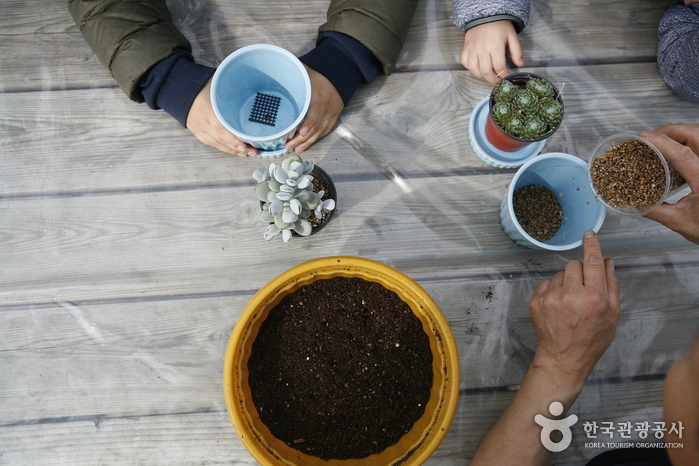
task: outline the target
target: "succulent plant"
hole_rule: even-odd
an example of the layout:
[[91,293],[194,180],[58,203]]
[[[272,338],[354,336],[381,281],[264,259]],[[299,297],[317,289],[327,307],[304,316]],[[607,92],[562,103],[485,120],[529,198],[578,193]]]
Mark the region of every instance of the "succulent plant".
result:
[[560,102],[551,98],[545,98],[540,101],[537,115],[543,120],[553,129],[561,120],[563,113],[563,107]]
[[536,139],[543,135],[546,131],[547,125],[542,119],[535,115],[526,115],[524,118],[524,124],[519,133],[521,138],[526,139]]
[[511,114],[513,110],[511,103],[507,102],[499,102],[494,104],[492,110],[492,114],[496,122],[502,125]]
[[514,114],[505,122],[504,127],[505,131],[510,134],[519,137],[524,126],[525,122],[524,117],[518,114]]
[[494,86],[492,93],[492,100],[491,115],[496,124],[507,134],[514,137],[533,141],[553,132],[563,117],[563,104],[558,96],[554,97],[555,90],[552,84],[546,80],[536,75],[524,74],[518,74],[504,79]]
[[554,93],[553,88],[549,83],[542,79],[538,78],[533,78],[526,83],[526,88],[532,92],[538,97],[542,98],[547,97],[552,98]]
[[513,103],[515,108],[524,114],[531,114],[535,113],[538,107],[538,100],[535,94],[528,90],[525,89],[517,91],[513,99]]
[[261,220],[269,224],[264,233],[264,239],[270,240],[281,232],[284,241],[288,242],[292,235],[292,230],[302,236],[309,236],[313,228],[307,219],[313,212],[319,220],[323,217],[323,213],[331,211],[335,208],[335,202],[331,199],[323,201],[324,191],[313,192],[313,176],[311,176],[314,166],[313,162],[304,161],[297,155],[291,155],[280,165],[270,164],[268,171],[263,172],[258,168],[252,175],[258,182],[255,191],[257,198],[264,202],[263,209],[259,216]]
[[493,97],[496,102],[506,102],[511,101],[518,89],[511,81],[506,80],[502,80],[497,84],[493,93]]

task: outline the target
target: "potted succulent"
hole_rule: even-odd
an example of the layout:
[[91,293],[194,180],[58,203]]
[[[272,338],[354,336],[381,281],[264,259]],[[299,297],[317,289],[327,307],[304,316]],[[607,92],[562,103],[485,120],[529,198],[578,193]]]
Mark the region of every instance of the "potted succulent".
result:
[[538,75],[530,73],[516,73],[508,76],[495,85],[489,97],[482,100],[473,112],[469,133],[469,139],[477,155],[489,164],[504,168],[511,168],[521,165],[539,153],[545,143],[545,139],[551,136],[559,127],[563,117],[564,109],[560,93],[550,81]]
[[336,193],[333,181],[326,172],[309,161],[304,161],[297,155],[291,155],[279,165],[272,163],[267,171],[256,169],[252,176],[258,183],[255,189],[255,193],[261,204],[262,211],[258,218],[268,224],[264,232],[264,239],[270,240],[281,233],[284,242],[288,242],[293,235],[308,236],[320,230],[330,221],[336,205]]
[[506,77],[494,87],[489,100],[490,117],[486,121],[485,133],[490,143],[501,150],[512,152],[532,143],[543,140],[551,136],[559,127],[563,117],[564,109],[558,90],[546,79],[538,75],[527,73],[518,73]]
[[[224,370],[224,385],[227,408],[237,434],[252,456],[263,466],[341,466],[345,465],[374,466],[397,465],[416,466],[425,462],[436,449],[445,436],[455,413],[459,392],[459,362],[455,341],[448,324],[432,299],[417,283],[389,266],[365,258],[338,256],[312,260],[294,267],[273,280],[257,292],[243,312],[233,331],[226,350]],[[330,431],[351,447],[358,443],[343,426],[284,440],[272,433],[274,429],[264,404],[255,402],[255,391],[260,387],[271,388],[272,398],[279,393],[279,400],[292,402],[283,392],[287,378],[276,371],[265,371],[260,385],[255,353],[257,344],[264,336],[279,309],[288,304],[295,310],[306,289],[335,279],[359,280],[393,295],[406,308],[403,312],[415,319],[426,341],[428,381],[425,397],[414,401],[422,411],[408,429],[398,430],[393,444],[377,448],[373,437],[364,440],[370,452],[354,457],[323,457],[307,446]],[[310,376],[313,382],[301,387],[301,392],[312,400],[301,408],[302,414],[325,411],[326,394],[355,383],[355,379],[372,370],[356,364],[359,375],[347,372],[334,358],[344,357],[343,351],[359,358],[358,352],[403,351],[413,354],[410,343],[404,339],[388,341],[379,333],[374,341],[362,341],[361,345],[344,335],[345,327],[338,334],[325,329],[339,321],[359,325],[376,314],[385,317],[387,329],[399,332],[399,322],[383,314],[385,301],[374,302],[371,295],[351,296],[357,289],[351,288],[344,297],[336,297],[329,303],[326,295],[317,298],[327,307],[327,314],[307,325],[318,325],[323,331],[312,332],[296,331],[309,343],[298,350],[293,341],[294,333],[282,327],[278,351],[258,352],[266,359],[291,361],[286,367],[287,371]],[[380,376],[376,385],[389,385],[389,377],[381,374],[396,362],[394,358],[380,356],[379,367],[373,371]],[[373,428],[382,421],[378,417],[402,415],[398,409],[379,410],[381,416],[371,417],[367,427]],[[294,429],[307,427],[303,421],[287,418],[288,414],[278,414],[278,418],[291,424]],[[336,355],[325,345],[338,344],[328,338],[347,340]],[[330,375],[315,379],[315,367],[332,367]],[[372,389],[350,396],[361,400],[372,397]],[[348,310],[351,300],[362,305],[355,315]],[[287,319],[285,310],[281,318],[288,325],[298,325],[299,319]],[[341,413],[333,413],[340,424],[345,419]],[[394,430],[392,421],[384,426],[388,430]],[[305,303],[312,309],[319,306],[314,302]],[[339,402],[339,409],[345,409],[345,402]],[[316,366],[309,366],[317,356]],[[360,425],[359,432],[366,430]]]

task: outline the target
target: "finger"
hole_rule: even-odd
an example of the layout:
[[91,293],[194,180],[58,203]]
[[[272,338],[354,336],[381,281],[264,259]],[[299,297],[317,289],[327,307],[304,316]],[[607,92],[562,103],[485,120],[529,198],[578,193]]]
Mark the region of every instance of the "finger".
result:
[[294,150],[306,141],[307,141],[311,134],[317,131],[317,123],[320,119],[319,114],[319,107],[312,102],[307,114],[300,126],[299,132],[289,141],[287,142],[285,146],[288,151]]
[[479,62],[480,60],[478,55],[474,53],[469,55],[468,65],[467,67],[475,77],[480,78],[484,78],[480,71],[480,67]]
[[516,32],[514,33],[508,33],[508,45],[513,63],[519,67],[523,67],[524,65],[523,52],[519,41]]
[[620,299],[620,289],[618,280],[615,274],[615,266],[613,260],[610,258],[606,258],[604,262],[607,285],[609,307],[618,318],[621,312]]
[[667,203],[664,203],[652,211],[644,215],[645,217],[657,222],[661,224],[674,231],[678,226],[678,220],[675,206]]
[[313,144],[313,143],[323,135],[324,135],[323,131],[314,131],[313,133],[309,133],[306,137],[304,141],[295,149],[297,154],[300,154]]
[[207,145],[215,148],[221,151],[232,155],[236,155],[242,157],[246,156],[246,151],[239,151],[226,145],[222,144],[214,137],[207,133],[195,133],[195,136],[203,143]]
[[655,133],[664,134],[682,144],[690,146],[695,152],[699,152],[699,124],[689,123],[679,123],[677,124],[669,124],[650,132]]
[[549,288],[552,281],[551,279],[544,279],[538,286],[535,290],[532,296],[531,300],[537,299],[548,291]]
[[567,287],[583,285],[584,280],[583,275],[583,263],[578,260],[571,260],[566,264],[565,271],[564,280],[562,285]]
[[286,145],[286,149],[289,151],[296,150],[299,154],[311,145],[306,143],[317,131],[317,126],[314,121],[308,121],[307,123],[308,117],[302,124],[302,128]]
[[583,262],[583,285],[605,290],[606,295],[607,280],[605,272],[604,261],[601,250],[601,246],[599,238],[594,231],[589,230],[584,233],[583,240],[584,259]]
[[211,127],[207,133],[213,137],[219,144],[227,147],[236,152],[253,156],[257,154],[257,149],[254,148],[245,144],[226,128],[216,119],[215,121],[209,120]]
[[672,165],[686,180],[693,192],[699,191],[699,156],[688,146],[681,143],[667,135],[656,132],[646,132],[644,131],[639,134],[657,147],[664,156]]
[[562,288],[564,283],[565,277],[565,271],[561,271],[556,274],[551,281],[551,282],[549,286],[549,291],[552,291],[559,288]]
[[503,49],[502,54],[495,55],[492,57],[493,61],[493,69],[497,72],[496,76],[498,82],[504,77],[510,74],[507,66],[505,52]]
[[500,80],[496,75],[498,73],[493,69],[493,65],[491,57],[489,54],[485,54],[484,56],[479,58],[480,67],[480,71],[483,77],[490,83],[495,84]]
[[460,61],[463,66],[467,69],[468,69],[468,59],[469,55],[468,51],[464,48],[463,52],[462,52]]

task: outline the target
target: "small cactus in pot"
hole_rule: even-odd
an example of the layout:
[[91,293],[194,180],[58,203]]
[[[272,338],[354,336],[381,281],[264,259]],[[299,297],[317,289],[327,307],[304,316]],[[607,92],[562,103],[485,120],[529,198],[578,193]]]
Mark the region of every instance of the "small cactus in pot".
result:
[[317,168],[312,162],[304,161],[297,155],[290,155],[280,166],[272,163],[267,171],[263,172],[258,168],[252,175],[258,183],[255,189],[255,194],[262,204],[262,211],[258,217],[268,225],[264,233],[264,239],[269,240],[281,233],[284,241],[288,242],[294,233],[304,237],[311,234],[313,228],[310,221],[312,214],[318,219],[322,219],[324,214],[333,211],[335,207],[335,201],[331,199],[323,200],[325,194],[323,190],[314,193],[313,177],[311,173]]

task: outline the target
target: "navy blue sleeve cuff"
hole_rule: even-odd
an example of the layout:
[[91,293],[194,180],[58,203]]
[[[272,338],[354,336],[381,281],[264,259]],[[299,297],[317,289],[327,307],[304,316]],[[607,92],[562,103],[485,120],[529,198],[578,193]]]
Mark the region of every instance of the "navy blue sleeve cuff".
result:
[[373,81],[381,65],[374,55],[359,42],[346,35],[337,33],[323,33],[318,38],[316,47],[306,54],[298,58],[302,63],[324,75],[338,91],[346,106],[360,84]]
[[142,93],[147,104],[152,109],[163,109],[185,127],[188,114],[193,101],[214,73],[216,69],[194,63],[191,53],[185,50],[180,50],[157,64],[143,77],[140,84]]

